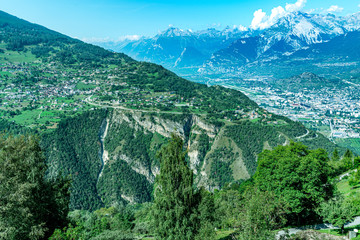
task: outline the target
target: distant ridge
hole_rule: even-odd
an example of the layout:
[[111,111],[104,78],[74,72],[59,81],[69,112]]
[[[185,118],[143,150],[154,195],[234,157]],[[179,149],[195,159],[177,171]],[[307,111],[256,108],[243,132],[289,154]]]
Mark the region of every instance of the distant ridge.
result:
[[[332,39],[360,30],[360,12],[345,17],[328,14],[312,14],[300,12],[292,12],[281,18],[271,26],[262,30],[254,30],[250,28],[226,28],[222,30],[210,29],[193,32],[172,27],[151,38],[143,38],[133,41],[105,43],[94,43],[119,52],[124,52],[137,60],[153,62],[164,66],[183,76],[197,75],[196,80],[200,81],[203,76],[232,73],[237,74],[256,72],[260,68],[261,72],[270,71],[269,75],[274,74],[284,78],[271,68],[271,63],[280,64],[285,61],[295,61],[310,48],[316,51],[319,44],[320,57],[327,52],[320,50],[331,45]],[[343,51],[340,55],[354,54],[355,47],[350,42],[347,46],[342,45]],[[313,71],[307,65],[305,71]],[[187,53],[190,57],[186,58],[183,53]]]

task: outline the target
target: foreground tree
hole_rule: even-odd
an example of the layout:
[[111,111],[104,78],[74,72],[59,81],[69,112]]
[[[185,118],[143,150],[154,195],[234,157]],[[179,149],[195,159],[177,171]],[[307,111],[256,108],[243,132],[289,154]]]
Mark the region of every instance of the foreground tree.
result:
[[243,197],[239,191],[230,189],[230,190],[223,189],[217,193],[215,199],[217,207],[216,209],[216,213],[218,224],[221,228],[239,228],[242,219],[239,217],[242,209],[243,203]]
[[350,177],[348,182],[350,186],[354,188],[355,186],[359,184],[360,180],[360,167],[354,171],[350,174]]
[[287,203],[291,213],[287,216],[291,224],[302,224],[307,223],[316,217],[315,209],[319,206],[320,203],[329,199],[333,196],[333,187],[329,181],[329,177],[331,170],[328,164],[328,155],[325,150],[320,149],[314,150],[310,150],[305,146],[300,143],[296,143],[292,142],[289,146],[277,146],[273,151],[266,150],[259,155],[257,171],[254,176],[254,182],[256,187],[261,191],[268,191],[273,193]]
[[321,203],[321,204],[318,210],[320,216],[322,217],[324,221],[330,223],[334,226],[339,227],[340,227],[343,234],[344,230],[344,225],[348,222],[349,222],[353,221],[357,214],[357,208],[349,201],[341,197],[325,202]]
[[280,199],[277,198],[274,193],[270,192],[262,192],[255,188],[253,188],[246,192],[244,195],[245,198],[243,202],[243,206],[239,217],[240,221],[240,232],[238,238],[242,240],[260,240],[275,239],[275,234],[273,230],[284,226],[286,222],[287,204]]
[[[155,234],[157,239],[173,239],[180,240],[200,238],[198,235],[211,239],[213,230],[212,223],[212,214],[214,206],[212,196],[204,191],[203,189],[196,193],[193,187],[193,173],[187,165],[185,158],[186,152],[183,151],[183,142],[180,137],[173,135],[169,143],[161,149],[159,153],[160,165],[160,173],[157,177],[154,195],[153,216],[153,220],[152,224],[154,228]],[[203,230],[207,228],[208,232]]]
[[33,136],[6,137],[0,135],[0,239],[44,239],[48,237],[55,228],[63,227],[68,213],[69,195],[69,181],[60,177],[56,179],[50,180],[45,179],[46,166],[44,160],[37,138]]

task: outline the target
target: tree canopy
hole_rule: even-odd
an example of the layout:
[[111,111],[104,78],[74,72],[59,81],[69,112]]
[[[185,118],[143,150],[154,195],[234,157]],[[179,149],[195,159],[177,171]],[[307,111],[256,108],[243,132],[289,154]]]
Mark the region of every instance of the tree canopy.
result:
[[211,194],[202,189],[196,192],[193,186],[193,173],[185,161],[186,152],[183,151],[183,142],[180,137],[173,135],[168,144],[161,149],[159,153],[160,163],[160,173],[157,178],[154,195],[153,216],[153,223],[154,229],[157,239],[175,239],[179,240],[184,239],[200,239],[204,237],[211,240],[213,236],[213,229],[212,225],[213,221],[214,204],[213,199]]
[[344,225],[348,222],[349,222],[353,221],[357,214],[357,210],[355,206],[354,207],[350,201],[343,198],[344,197],[338,197],[340,198],[330,200],[326,202],[321,203],[318,211],[319,211],[320,216],[322,217],[324,221],[330,223],[335,226],[341,228],[342,233],[344,229]]
[[69,196],[69,182],[67,179],[60,177],[53,179],[44,179],[46,167],[40,146],[37,138],[33,136],[28,136],[8,137],[0,136],[0,235],[0,239],[44,239],[50,235],[54,229],[62,227],[66,222],[68,212]]
[[274,192],[276,196],[283,199],[288,205],[291,213],[288,217],[290,222],[300,224],[303,219],[309,220],[312,216],[316,216],[315,210],[321,202],[328,200],[333,196],[333,187],[329,180],[331,170],[328,163],[328,155],[326,151],[322,149],[310,150],[305,146],[300,143],[291,142],[289,146],[277,146],[273,151],[266,150],[259,155],[257,171],[254,176],[254,184],[262,191],[270,191]]

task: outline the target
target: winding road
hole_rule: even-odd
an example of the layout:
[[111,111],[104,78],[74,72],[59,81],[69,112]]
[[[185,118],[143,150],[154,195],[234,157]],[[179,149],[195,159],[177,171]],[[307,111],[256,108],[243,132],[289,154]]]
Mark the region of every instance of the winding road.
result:
[[[156,113],[173,114],[180,115],[185,114],[182,112],[174,112],[155,110],[151,110],[135,109],[127,108],[123,106],[118,105],[116,106],[112,105],[108,105],[96,103],[92,102],[91,99],[92,96],[90,96],[83,100],[87,103],[91,105],[105,108],[109,108],[120,109],[128,111],[138,112],[149,113]],[[208,115],[205,113],[196,113],[196,115]]]
[[310,132],[307,128],[306,130],[307,132],[303,135],[296,137],[296,139],[298,139],[306,137]]

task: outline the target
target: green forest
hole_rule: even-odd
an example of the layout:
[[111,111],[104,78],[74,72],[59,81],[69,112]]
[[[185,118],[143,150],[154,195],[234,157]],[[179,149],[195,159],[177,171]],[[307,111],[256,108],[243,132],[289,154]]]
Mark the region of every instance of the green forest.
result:
[[[360,158],[355,156],[348,150],[341,158],[336,150],[329,159],[327,151],[320,149],[311,150],[301,143],[292,142],[286,146],[278,146],[271,150],[265,150],[260,153],[258,159],[258,166],[253,177],[246,181],[225,186],[223,189],[211,192],[194,184],[194,175],[186,160],[186,150],[184,142],[180,137],[173,134],[157,153],[156,157],[160,163],[160,171],[155,180],[155,185],[132,186],[136,188],[152,188],[152,192],[147,201],[142,204],[127,204],[121,202],[109,207],[95,207],[91,210],[71,210],[69,204],[71,200],[70,191],[74,182],[74,176],[64,174],[45,178],[48,168],[38,138],[31,135],[2,135],[0,139],[0,177],[1,181],[0,190],[1,194],[0,237],[4,239],[221,239],[274,239],[277,232],[290,226],[299,226],[327,222],[339,227],[337,234],[345,234],[349,229],[344,229],[344,224],[360,214],[359,191],[354,191],[344,194],[342,184],[346,183],[350,189],[356,189],[360,184]],[[350,172],[350,176],[345,180],[339,180],[338,175],[343,172]],[[126,166],[117,165],[115,170],[121,172],[127,171]],[[125,182],[119,175],[113,174],[113,181]],[[287,239],[300,239],[296,235]],[[109,194],[105,190],[101,194]]]
[[35,24],[30,23],[0,11],[0,239],[51,239],[55,240],[100,239],[267,239],[272,238],[282,229],[316,223],[329,222],[340,228],[335,234],[344,235],[348,230],[343,225],[359,214],[360,158],[344,147],[339,147],[317,132],[306,128],[300,123],[271,113],[260,107],[241,92],[218,86],[208,86],[188,81],[158,65],[134,60],[124,54],[116,53],[74,39]]

